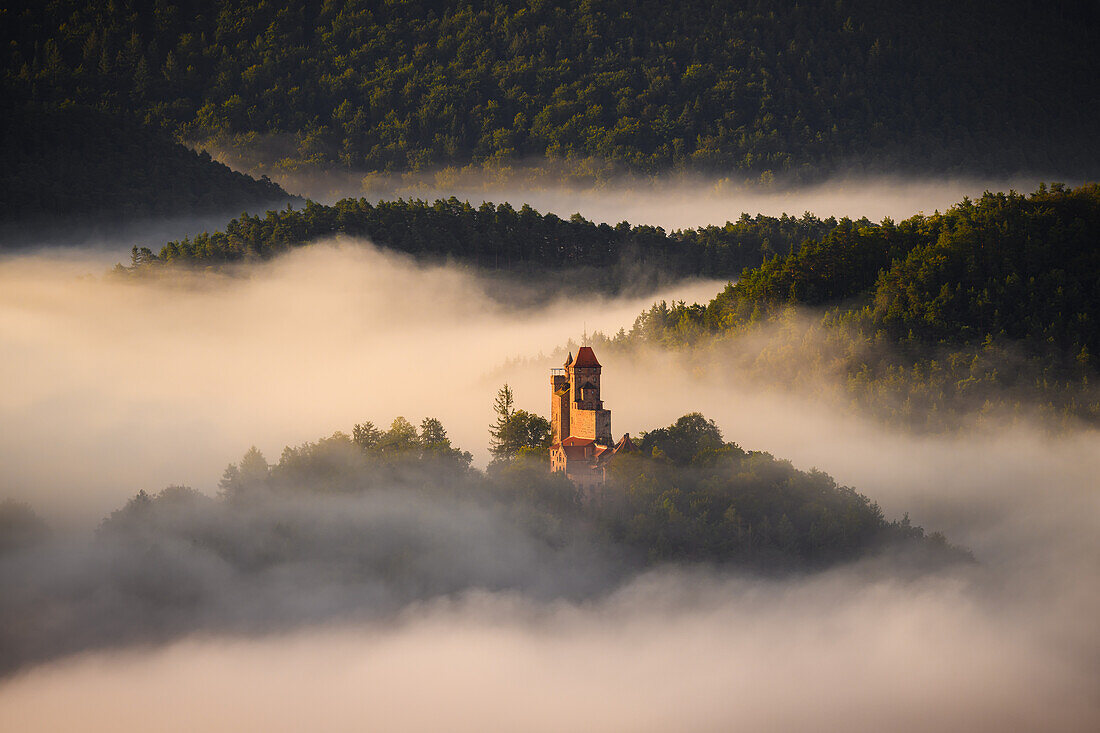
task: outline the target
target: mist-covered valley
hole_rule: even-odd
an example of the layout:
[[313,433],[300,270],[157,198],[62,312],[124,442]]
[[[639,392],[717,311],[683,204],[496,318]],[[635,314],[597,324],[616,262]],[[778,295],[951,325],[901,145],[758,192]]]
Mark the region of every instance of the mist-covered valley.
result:
[[[4,355],[0,495],[29,504],[52,529],[41,542],[0,558],[7,659],[22,660],[0,685],[0,722],[11,729],[49,729],[78,718],[85,729],[150,726],[158,729],[377,725],[398,730],[476,727],[603,730],[711,730],[738,720],[767,731],[812,727],[826,716],[837,729],[1090,729],[1096,718],[1097,641],[1090,621],[1100,610],[1096,568],[1100,437],[1095,428],[989,416],[943,433],[914,432],[837,400],[836,374],[823,369],[813,384],[763,378],[750,355],[790,345],[768,326],[717,345],[707,357],[653,345],[599,351],[615,435],[653,430],[695,411],[715,421],[725,439],[825,473],[877,502],[888,521],[908,519],[972,552],[974,561],[926,563],[890,551],[784,573],[705,562],[648,562],[644,553],[612,544],[589,523],[556,525],[537,507],[458,493],[444,478],[383,477],[365,494],[300,493],[237,506],[216,497],[225,467],[255,445],[273,465],[282,451],[370,420],[383,429],[396,417],[440,419],[453,446],[472,453],[475,472],[489,464],[488,435],[497,389],[510,383],[520,409],[547,414],[547,370],[582,333],[626,331],[655,300],[706,302],[725,281],[687,280],[660,292],[613,297],[573,292],[526,308],[511,307],[495,288],[522,286],[460,266],[424,263],[358,240],[338,237],[269,259],[205,272],[181,267],[142,279],[106,272],[99,257],[16,255],[0,261],[0,341]],[[181,483],[210,498],[163,507],[122,535],[96,527],[138,493]]]
[[769,731],[1094,731],[1100,729],[1100,247],[1100,84],[1100,11],[1095,3],[920,0],[449,2],[166,0],[150,3],[65,1],[0,5],[0,567],[0,730]]

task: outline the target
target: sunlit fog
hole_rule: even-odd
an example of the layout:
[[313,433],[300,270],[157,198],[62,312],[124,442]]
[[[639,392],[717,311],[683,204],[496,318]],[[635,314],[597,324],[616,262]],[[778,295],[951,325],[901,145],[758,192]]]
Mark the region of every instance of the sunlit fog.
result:
[[[507,286],[445,267],[425,267],[355,242],[316,245],[259,267],[226,275],[180,275],[158,282],[130,283],[105,275],[101,265],[17,257],[2,263],[3,379],[20,387],[5,392],[1,403],[6,425],[20,424],[20,430],[5,432],[2,450],[6,494],[29,499],[52,514],[92,519],[136,490],[174,483],[213,487],[226,464],[254,443],[275,459],[284,445],[300,443],[367,420],[386,425],[399,414],[417,422],[427,415],[442,419],[456,443],[485,463],[493,396],[504,381],[513,380],[522,408],[546,413],[547,362],[509,374],[499,372],[509,360],[550,352],[589,330],[627,328],[654,297],[699,300],[709,298],[725,283],[692,281],[655,296],[613,301],[592,295],[557,301],[535,311],[517,311],[486,288]],[[65,442],[69,458],[59,463],[42,445]]]
[[[137,492],[181,483],[213,496],[224,468],[254,444],[272,461],[283,449],[361,423],[439,417],[454,442],[485,466],[494,394],[507,381],[521,409],[549,413],[548,367],[559,366],[563,346],[597,330],[612,335],[659,298],[706,302],[725,283],[690,281],[645,297],[572,296],[517,310],[494,288],[519,287],[456,267],[418,264],[359,241],[335,239],[270,261],[217,273],[181,271],[136,281],[108,274],[97,258],[12,256],[0,263],[1,494],[32,504],[60,534],[31,564],[5,569],[9,583],[33,572],[44,592],[72,601],[80,626],[56,620],[54,636],[28,637],[20,652],[43,662],[0,684],[0,727],[12,730],[149,728],[168,730],[379,726],[386,729],[716,730],[736,720],[761,731],[836,727],[851,730],[1089,730],[1096,715],[1097,644],[1092,621],[1098,614],[1100,435],[1088,430],[1057,433],[1017,423],[918,436],[840,407],[826,388],[782,389],[730,367],[655,350],[602,353],[604,395],[617,436],[665,425],[695,410],[715,419],[727,440],[823,471],[877,500],[889,518],[909,517],[974,552],[976,563],[898,575],[889,562],[869,560],[806,577],[770,579],[671,566],[643,572],[583,534],[555,551],[490,507],[425,500],[398,492],[355,501],[327,498],[261,507],[223,519],[243,546],[266,542],[255,527],[294,516],[311,528],[311,559],[277,573],[239,579],[212,558],[182,547],[155,572],[111,545],[72,555],[99,521]],[[160,573],[166,594],[193,598],[167,617],[119,616],[88,590],[123,573]],[[400,576],[387,564],[365,583],[339,569],[349,552],[360,559],[402,557]],[[759,350],[759,341],[722,347]]]
[[161,0],[154,3],[70,1],[0,6],[0,733],[94,732],[665,733],[1096,733],[1100,728],[1100,16],[1097,2],[493,2]]
[[[346,197],[390,200],[400,197],[432,200],[454,196],[462,200],[525,203],[540,211],[566,217],[576,213],[596,222],[646,224],[672,230],[722,224],[746,214],[801,216],[806,211],[823,218],[905,219],[915,214],[946,210],[965,197],[978,198],[986,191],[1032,191],[1043,181],[1066,181],[1065,176],[1022,175],[1011,178],[961,176],[948,178],[856,173],[834,175],[815,185],[762,187],[749,182],[684,175],[649,178],[615,178],[601,182],[563,183],[552,168],[542,171],[538,166],[509,173],[440,172],[434,175],[341,173],[314,174],[263,169],[285,188],[318,202],[331,203]],[[222,156],[236,166],[240,163],[231,156]]]

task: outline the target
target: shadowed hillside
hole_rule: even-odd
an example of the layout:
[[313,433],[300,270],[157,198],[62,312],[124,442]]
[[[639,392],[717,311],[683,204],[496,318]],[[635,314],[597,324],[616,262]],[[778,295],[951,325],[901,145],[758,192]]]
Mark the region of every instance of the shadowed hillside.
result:
[[126,115],[72,107],[53,111],[31,108],[5,109],[0,124],[0,197],[6,202],[0,221],[7,224],[0,236],[14,242],[21,231],[76,224],[80,222],[123,224],[146,218],[211,213],[278,206],[293,198],[270,180],[256,180],[212,160],[208,154],[191,151],[162,131],[140,124]]
[[965,173],[1033,171],[1088,177],[1100,161],[1096,137],[1099,16],[1093,3],[1064,3],[835,0],[773,3],[643,2],[390,2],[363,4],[355,1],[274,3],[240,0],[102,4],[69,0],[53,3],[10,2],[3,14],[3,83],[11,97],[51,105],[72,102],[138,112],[147,122],[196,140],[212,139],[287,167],[312,166],[401,171],[551,158],[578,161],[578,175],[679,170],[804,179],[850,164],[878,169]]

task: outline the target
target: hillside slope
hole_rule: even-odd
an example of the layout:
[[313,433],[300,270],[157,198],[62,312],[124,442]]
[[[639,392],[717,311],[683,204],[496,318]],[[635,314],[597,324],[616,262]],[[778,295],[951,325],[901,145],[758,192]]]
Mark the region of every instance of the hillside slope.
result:
[[239,211],[248,208],[276,206],[293,198],[271,181],[254,179],[211,160],[210,156],[186,148],[162,131],[141,124],[124,115],[73,107],[56,110],[26,108],[5,110],[0,123],[0,197],[5,203],[0,219],[5,226],[3,239],[14,238],[21,228],[60,225],[68,218],[86,222],[125,223],[144,218]]
[[384,201],[373,204],[365,199],[345,199],[328,206],[309,202],[300,210],[269,211],[263,216],[246,214],[227,223],[223,230],[167,243],[155,254],[151,248],[139,248],[135,261],[136,270],[165,265],[215,266],[244,260],[267,259],[293,248],[338,235],[366,238],[374,244],[425,259],[450,259],[482,269],[547,274],[556,270],[587,268],[609,275],[602,284],[616,288],[624,277],[637,277],[644,271],[668,277],[697,276],[734,278],[745,268],[759,264],[769,253],[792,251],[805,240],[822,236],[837,226],[835,218],[822,220],[808,213],[799,218],[742,215],[736,222],[669,233],[657,226],[595,223],[575,214],[567,220],[550,213],[543,215],[526,204],[517,210],[507,203],[496,205],[486,202],[477,207],[453,197],[431,203],[419,200]]
[[263,0],[203,0],[95,3],[66,0],[51,3],[13,2],[3,10],[3,84],[15,98],[51,103],[67,101],[138,111],[148,122],[200,141],[215,138],[237,147],[257,146],[286,165],[338,166],[366,170],[410,170],[548,158],[596,161],[596,168],[650,172],[678,170],[808,178],[851,164],[889,170],[984,172],[1036,171],[1064,176],[1095,177],[1100,151],[1094,127],[1100,108],[1099,12],[1094,2],[1057,3],[842,0],[724,4],[654,0],[550,3],[500,0],[270,3]]
[[773,258],[748,271],[706,305],[658,304],[639,317],[632,332],[618,339],[626,344],[648,342],[670,347],[699,346],[753,332],[770,334],[769,347],[755,357],[753,368],[774,379],[812,384],[819,371],[833,370],[853,400],[884,415],[935,428],[950,423],[950,415],[1001,406],[1038,408],[1053,416],[1100,421],[1100,375],[1097,362],[1100,345],[1100,185],[1090,184],[1072,190],[1057,185],[1028,195],[987,193],[977,201],[965,200],[942,214],[916,216],[899,223],[839,222],[833,230],[788,255]]

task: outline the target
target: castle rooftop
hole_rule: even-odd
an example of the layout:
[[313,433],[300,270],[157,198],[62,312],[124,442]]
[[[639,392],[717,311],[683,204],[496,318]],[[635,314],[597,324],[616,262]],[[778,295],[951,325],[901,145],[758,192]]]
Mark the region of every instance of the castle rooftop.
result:
[[595,356],[592,348],[587,346],[583,346],[579,348],[576,359],[573,363],[573,367],[601,367]]

